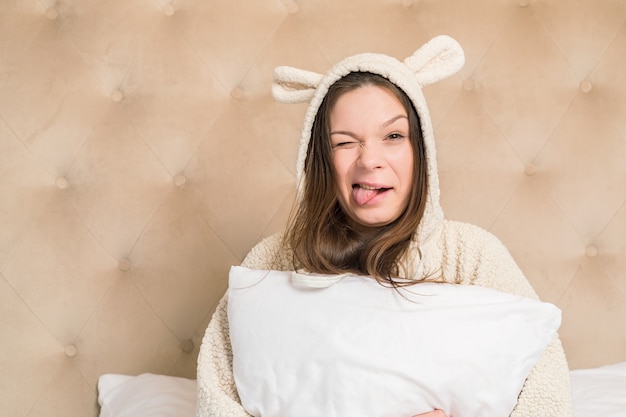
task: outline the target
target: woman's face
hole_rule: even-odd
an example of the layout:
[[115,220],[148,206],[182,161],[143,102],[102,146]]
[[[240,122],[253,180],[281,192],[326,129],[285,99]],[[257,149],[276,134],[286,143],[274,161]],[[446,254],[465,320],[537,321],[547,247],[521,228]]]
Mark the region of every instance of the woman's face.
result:
[[370,84],[350,91],[340,96],[330,114],[330,135],[333,152],[333,160],[338,188],[338,197],[341,207],[355,226],[376,227],[391,223],[399,217],[407,206],[413,178],[413,153],[409,135],[409,122],[407,112],[399,100],[387,89]]

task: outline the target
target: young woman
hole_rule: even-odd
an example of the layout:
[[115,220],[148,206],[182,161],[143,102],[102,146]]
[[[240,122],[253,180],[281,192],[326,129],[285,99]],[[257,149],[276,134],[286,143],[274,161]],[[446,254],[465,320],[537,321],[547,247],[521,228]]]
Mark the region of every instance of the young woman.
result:
[[[462,49],[449,37],[439,37],[432,40],[403,62],[383,55],[363,54],[346,58],[323,76],[290,68],[277,68],[273,96],[284,102],[311,101],[305,120],[297,166],[298,180],[298,200],[286,231],[262,241],[247,256],[242,265],[256,269],[298,270],[318,274],[357,273],[396,286],[432,281],[484,286],[536,299],[537,295],[500,241],[479,227],[444,219],[439,202],[439,190],[432,125],[421,87],[455,73],[463,63]],[[224,296],[204,336],[198,364],[198,416],[248,416],[240,404],[233,378],[226,301]],[[568,368],[560,340],[556,337],[531,372],[525,383],[512,417],[572,416]],[[439,409],[420,416],[446,416]]]

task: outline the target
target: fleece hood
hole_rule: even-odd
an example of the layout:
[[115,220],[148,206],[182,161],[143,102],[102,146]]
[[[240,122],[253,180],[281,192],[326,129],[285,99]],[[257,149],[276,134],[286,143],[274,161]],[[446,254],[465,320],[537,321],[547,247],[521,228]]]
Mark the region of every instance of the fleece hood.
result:
[[300,195],[303,188],[305,160],[310,140],[313,123],[319,108],[330,86],[339,79],[352,72],[369,72],[383,76],[403,90],[411,100],[419,116],[426,151],[429,191],[426,208],[416,234],[417,246],[422,246],[443,221],[443,213],[440,203],[440,194],[435,145],[431,117],[422,91],[423,87],[455,74],[464,65],[464,54],[460,45],[449,36],[439,36],[432,39],[403,61],[383,54],[365,53],[347,57],[329,69],[325,74],[321,74],[292,67],[283,66],[275,68],[272,93],[275,100],[284,103],[309,103],[304,122],[296,166],[298,194]]

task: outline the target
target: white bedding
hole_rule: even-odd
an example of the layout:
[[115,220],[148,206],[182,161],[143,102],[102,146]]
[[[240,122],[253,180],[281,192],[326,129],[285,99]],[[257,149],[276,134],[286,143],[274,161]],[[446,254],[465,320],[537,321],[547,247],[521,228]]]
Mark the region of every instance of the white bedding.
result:
[[196,380],[163,375],[147,374],[133,376],[114,374],[105,374],[100,377],[98,383],[98,400],[100,407],[100,417],[175,417],[195,416],[196,406]]
[[626,416],[626,362],[591,369],[577,370],[570,371],[573,399],[576,413],[574,417],[621,417]]
[[[98,386],[99,394],[98,399],[101,409],[99,417],[194,417],[196,408],[196,380],[161,375],[147,374],[136,376],[105,374],[99,378]],[[626,417],[626,362],[596,368],[570,371],[575,417]]]

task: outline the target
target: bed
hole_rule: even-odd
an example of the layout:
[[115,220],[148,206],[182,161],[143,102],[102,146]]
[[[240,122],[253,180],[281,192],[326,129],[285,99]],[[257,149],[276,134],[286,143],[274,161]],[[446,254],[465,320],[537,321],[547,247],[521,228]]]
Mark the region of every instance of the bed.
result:
[[[240,264],[254,243],[284,228],[295,190],[295,160],[305,109],[276,103],[270,94],[276,65],[296,65],[320,72],[346,55],[368,51],[403,57],[434,35],[450,34],[464,47],[468,63],[458,75],[428,89],[427,98],[437,136],[442,198],[446,217],[483,226],[503,241],[542,299],[552,302],[564,311],[560,335],[572,370],[626,361],[626,76],[626,1],[596,0],[419,1],[415,0],[278,0],[237,2],[225,0],[0,0],[0,276],[0,415],[15,417],[97,417],[98,377],[113,373],[130,376],[118,390],[120,379],[102,378],[101,400],[121,408],[121,391],[138,410],[146,405],[138,397],[148,386],[136,376],[148,372],[196,378],[197,355],[212,313],[225,291],[228,267]],[[587,389],[585,405],[604,400],[605,392]],[[192,380],[180,389],[193,395]],[[178,415],[193,414],[174,404]]]
[[[196,381],[192,379],[146,373],[135,376],[115,374],[105,374],[100,377],[98,383],[98,400],[100,407],[100,417],[176,417],[195,416],[196,400]],[[626,417],[626,361],[594,368],[570,370],[575,417]]]

